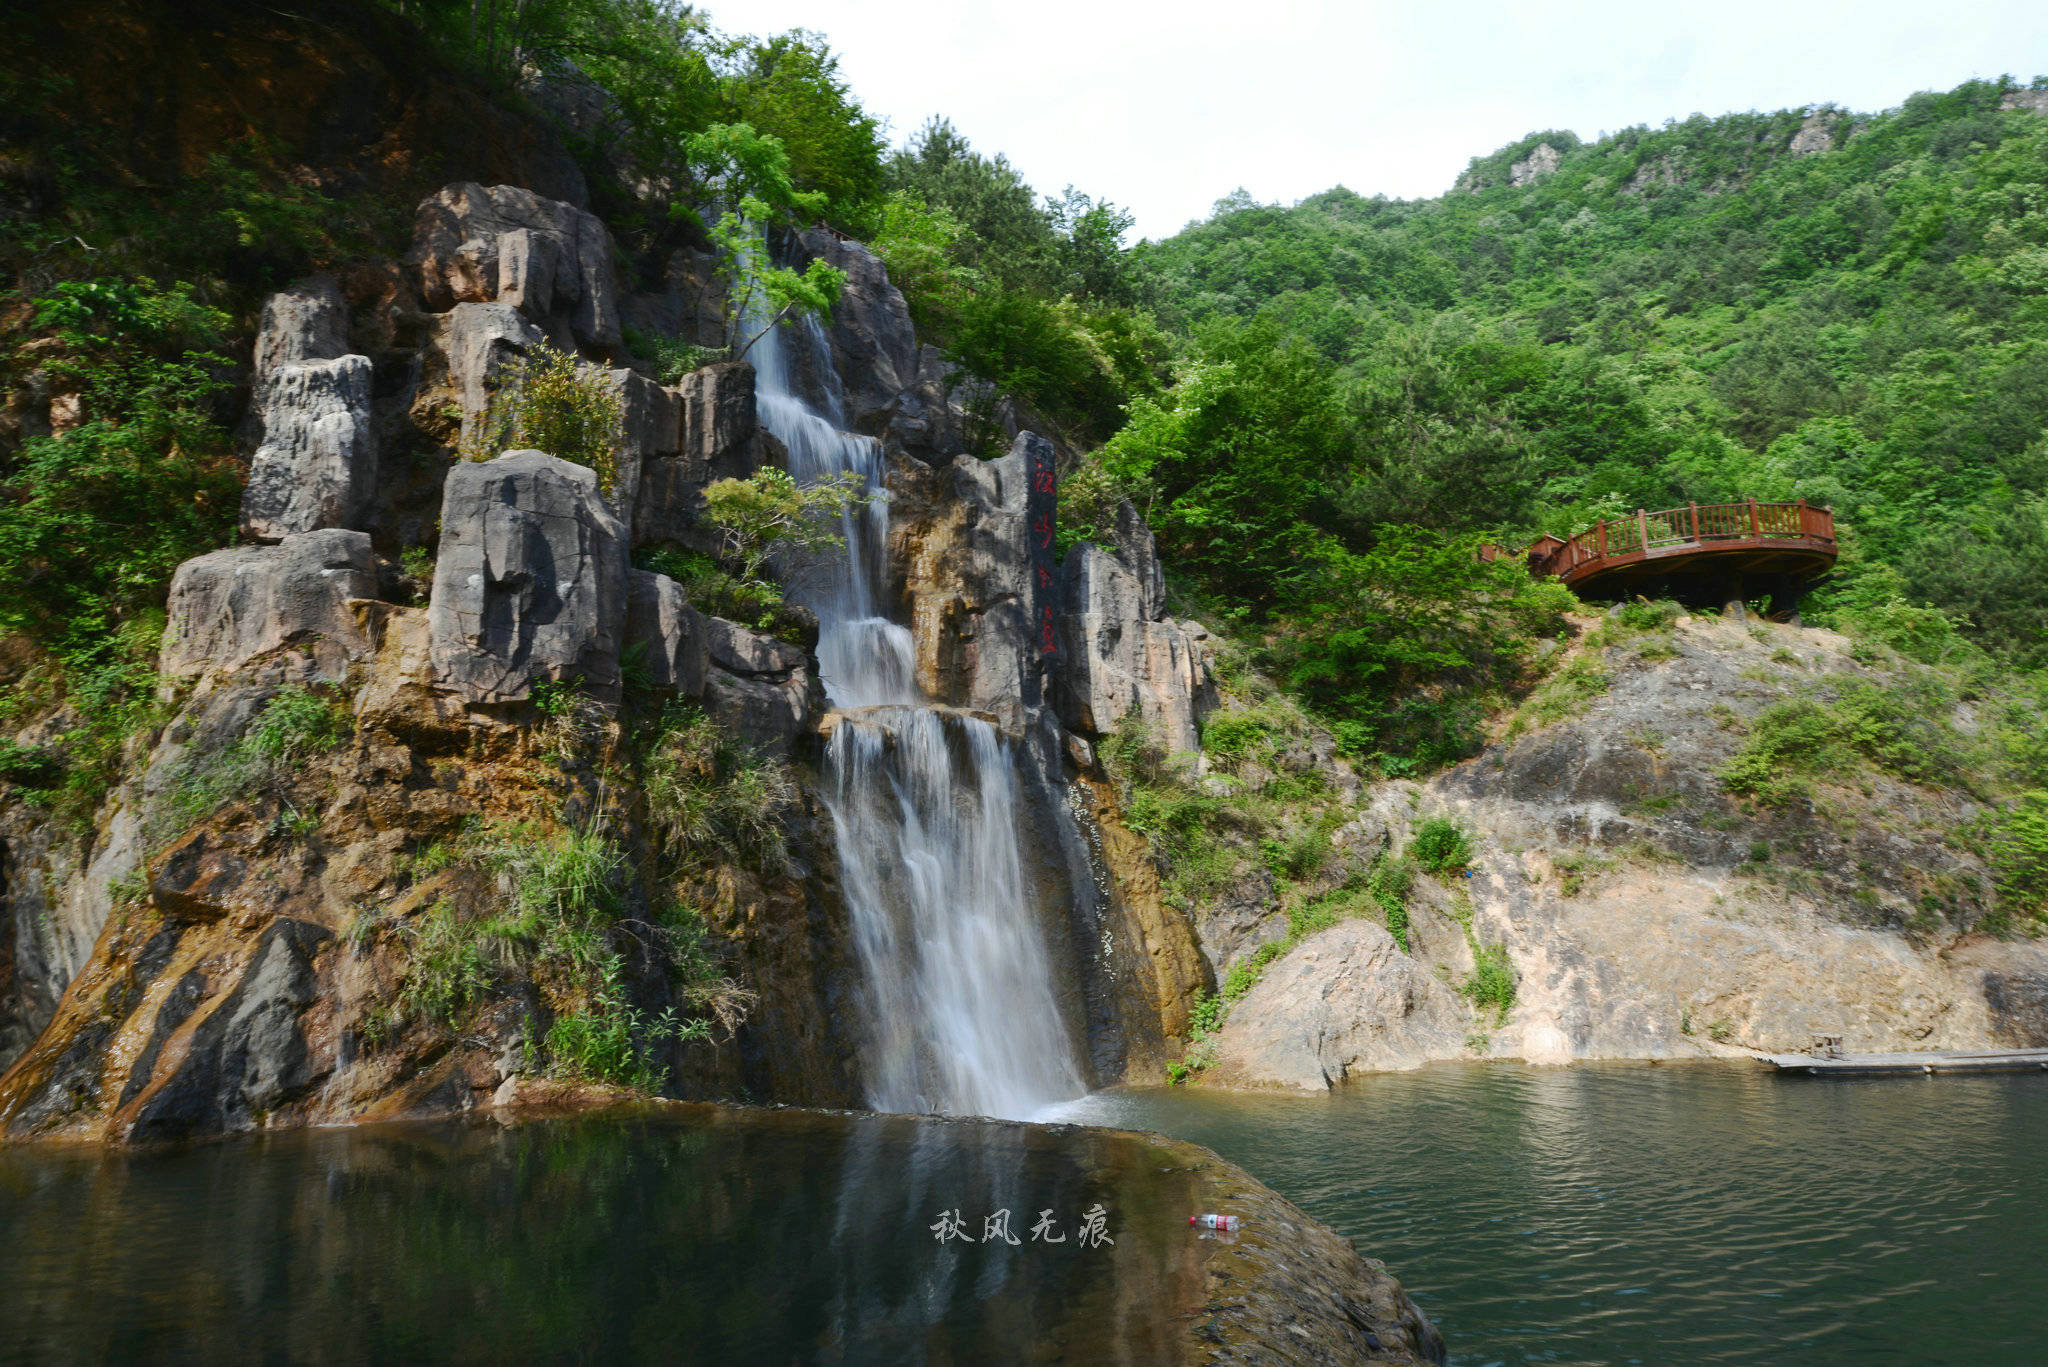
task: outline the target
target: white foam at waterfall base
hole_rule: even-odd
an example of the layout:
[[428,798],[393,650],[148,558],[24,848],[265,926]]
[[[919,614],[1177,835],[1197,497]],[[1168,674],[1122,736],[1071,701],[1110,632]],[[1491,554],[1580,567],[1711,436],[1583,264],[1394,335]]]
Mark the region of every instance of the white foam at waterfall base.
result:
[[[868,1050],[864,1061],[867,1100],[879,1110],[1025,1118],[1086,1092],[1086,1081],[1058,1001],[1020,850],[1020,784],[1013,753],[992,725],[931,707],[915,687],[911,633],[882,614],[877,592],[885,571],[887,503],[877,498],[850,506],[842,519],[843,550],[799,597],[819,615],[822,682],[843,717],[826,748],[826,799],[837,837],[843,891],[866,984]],[[807,319],[798,328],[774,328],[753,347],[760,421],[788,448],[790,473],[802,484],[853,471],[870,492],[884,487],[878,443],[841,429],[836,375],[821,331]],[[827,414],[816,411],[793,392],[786,349],[809,345],[825,378]]]

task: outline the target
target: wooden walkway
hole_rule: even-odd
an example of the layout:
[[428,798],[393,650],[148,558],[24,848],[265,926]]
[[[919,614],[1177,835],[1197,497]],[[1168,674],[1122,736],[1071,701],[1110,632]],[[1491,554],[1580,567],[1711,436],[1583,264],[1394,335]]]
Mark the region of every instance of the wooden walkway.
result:
[[1959,1072],[2009,1072],[2048,1071],[2048,1048],[1996,1051],[1935,1051],[1838,1055],[1763,1055],[1759,1056],[1782,1072],[1827,1077],[1916,1075]]
[[1639,510],[1631,517],[1604,521],[1567,541],[1546,535],[1527,550],[1532,575],[1555,575],[1576,593],[1622,598],[1654,587],[1670,592],[1674,581],[1726,581],[1739,599],[1744,581],[1772,585],[1781,592],[1833,567],[1837,552],[1832,510],[1795,503],[1760,503],[1750,499],[1740,503],[1694,505],[1655,512]]

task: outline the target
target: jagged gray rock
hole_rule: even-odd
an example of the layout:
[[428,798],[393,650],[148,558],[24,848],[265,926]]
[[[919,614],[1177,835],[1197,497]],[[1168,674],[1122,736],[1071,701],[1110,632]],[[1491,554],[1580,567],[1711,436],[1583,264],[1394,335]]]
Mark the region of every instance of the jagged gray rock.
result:
[[1805,119],[1790,141],[1787,152],[1794,156],[1805,156],[1828,152],[1833,148],[1832,119],[1828,111],[1816,110]]
[[834,308],[827,334],[843,384],[847,420],[855,430],[876,432],[897,395],[917,381],[920,355],[906,302],[878,257],[862,244],[844,239],[825,229],[809,229],[800,236],[801,245],[810,258],[821,259],[847,274],[844,286]]
[[495,396],[512,381],[520,365],[548,344],[544,334],[509,305],[502,303],[462,303],[454,307],[441,321],[435,342],[461,412],[461,443],[470,450],[480,446],[492,417],[491,408]]
[[335,359],[348,353],[348,309],[338,285],[332,277],[321,275],[299,280],[266,299],[254,351],[254,377],[259,388],[283,363]]
[[904,389],[895,396],[882,420],[883,439],[927,463],[941,465],[968,448],[971,424],[970,406],[989,412],[991,423],[1013,440],[1016,434],[1015,408],[1007,399],[999,399],[985,382],[970,379],[948,382],[957,372],[934,346],[920,347],[915,372]]
[[372,365],[367,357],[352,355],[330,359],[283,361],[258,386],[263,439],[252,460],[242,502],[241,527],[252,538],[271,541],[323,528],[349,527],[358,521],[374,492],[377,476],[375,429],[371,411]]
[[1070,549],[1062,565],[1061,638],[1065,649],[1054,695],[1063,721],[1071,728],[1096,735],[1109,734],[1126,715],[1136,711],[1173,752],[1197,749],[1201,721],[1217,702],[1207,663],[1207,631],[1197,624],[1179,622],[1164,615],[1164,589],[1149,531],[1134,516],[1119,521],[1118,540],[1129,543],[1129,555],[1139,568],[1087,542]]
[[754,632],[723,619],[708,618],[706,624],[709,666],[703,683],[706,714],[771,754],[787,755],[813,723],[818,694],[806,652],[797,647]]
[[629,571],[626,651],[635,652],[651,686],[693,696],[701,695],[705,686],[712,622],[690,605],[680,585],[667,576],[635,569]]
[[620,321],[612,236],[601,220],[586,211],[515,186],[485,187],[462,181],[445,188],[419,205],[410,263],[417,272],[422,297],[430,310],[447,310],[462,302],[502,301],[549,330],[562,329],[576,344],[604,350],[620,343]]
[[137,1143],[251,1128],[260,1114],[303,1092],[318,1077],[300,1027],[300,1014],[314,999],[313,957],[330,933],[309,922],[280,918],[265,933],[232,996],[196,1029],[175,1069],[141,1104],[126,1138]]
[[1545,142],[1539,144],[1524,158],[1509,166],[1509,182],[1511,187],[1521,187],[1533,184],[1554,173],[1562,163],[1563,155],[1558,149]]
[[226,673],[267,652],[291,646],[307,649],[325,677],[340,677],[349,661],[366,658],[372,651],[350,602],[377,597],[377,570],[369,535],[351,529],[326,529],[287,537],[277,546],[234,546],[186,561],[176,570],[168,598],[168,621],[160,656],[159,671],[172,677],[194,677],[211,672]]
[[482,463],[460,463],[451,470],[444,486],[441,539],[429,610],[430,660],[435,685],[473,702],[494,703],[525,699],[536,681],[578,678],[599,697],[617,692],[618,656],[626,609],[626,538],[624,525],[602,497],[595,472],[535,450],[522,450]]
[[1456,1057],[1463,1048],[1471,1017],[1461,997],[1398,947],[1388,931],[1369,921],[1352,919],[1316,935],[1268,967],[1256,986],[1235,1004],[1218,1042],[1217,1075],[1259,1084],[1311,1089],[1330,1088],[1356,1072],[1412,1069],[1435,1058]]
[[652,452],[640,465],[633,516],[635,543],[672,542],[710,552],[715,544],[699,526],[704,486],[719,478],[745,478],[763,463],[764,443],[756,418],[754,367],[744,362],[714,364],[687,375],[671,393],[676,406],[676,432],[672,445]]
[[617,456],[617,475],[611,494],[614,507],[629,526],[634,522],[638,490],[649,461],[678,452],[681,406],[677,393],[629,369],[602,370],[603,382],[620,396],[621,421]]

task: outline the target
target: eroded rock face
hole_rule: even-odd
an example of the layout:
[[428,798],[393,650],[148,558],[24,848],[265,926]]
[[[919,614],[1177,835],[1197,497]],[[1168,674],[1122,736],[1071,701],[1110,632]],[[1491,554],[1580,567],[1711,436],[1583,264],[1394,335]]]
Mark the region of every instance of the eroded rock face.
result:
[[242,503],[242,528],[257,540],[277,540],[296,533],[356,525],[374,492],[377,475],[377,452],[371,408],[373,366],[366,356],[342,356],[334,359],[282,361],[259,383],[263,442],[254,455]]
[[169,593],[166,631],[158,668],[168,676],[188,677],[233,671],[258,656],[290,646],[309,648],[327,677],[339,677],[350,660],[365,658],[372,649],[351,602],[376,598],[379,580],[368,534],[332,528],[286,537],[279,545],[231,547],[189,560],[178,568]]
[[447,187],[420,204],[410,262],[417,271],[421,296],[431,310],[447,310],[462,302],[502,302],[544,327],[557,324],[581,346],[608,350],[620,343],[620,324],[611,235],[600,219],[580,208],[513,186],[484,187],[464,181]]
[[751,631],[723,619],[705,618],[708,668],[704,682],[705,713],[773,755],[788,755],[814,724],[821,697],[805,650]]
[[678,452],[680,407],[678,394],[629,369],[613,369],[600,372],[604,383],[619,395],[621,410],[615,486],[609,491],[614,506],[629,529],[634,521],[637,495],[645,468],[651,461]]
[[530,449],[508,453],[489,462],[457,464],[444,487],[441,542],[429,611],[431,665],[435,684],[476,703],[524,700],[536,681],[579,678],[596,695],[614,692],[619,684],[618,655],[626,608],[626,529],[599,492],[596,472]]
[[506,303],[462,303],[454,307],[442,320],[435,342],[449,387],[456,396],[461,416],[460,441],[471,448],[481,443],[494,397],[514,380],[522,363],[538,354],[548,341],[541,331]]
[[1206,629],[1162,617],[1154,621],[1146,615],[1147,586],[1117,558],[1085,542],[1072,550],[1063,564],[1064,598],[1062,637],[1067,647],[1057,689],[1063,719],[1074,729],[1097,735],[1111,733],[1124,716],[1136,711],[1173,752],[1198,749],[1200,720],[1215,703],[1206,663]]
[[1317,1090],[1335,1085],[1356,1072],[1412,1069],[1431,1059],[1457,1056],[1464,1048],[1470,1014],[1456,992],[1399,949],[1389,932],[1370,922],[1355,919],[1318,934],[1269,967],[1257,985],[1233,1007],[1219,1044],[1218,1077],[1240,1074],[1264,1084]]
[[[313,957],[330,933],[304,920],[279,919],[265,932],[236,990],[191,1031],[179,1066],[142,1095],[126,1135],[134,1143],[252,1128],[265,1113],[302,1094],[317,1077],[300,1025],[300,1015],[314,999]],[[190,1013],[191,1005],[174,993],[163,1009]]]
[[1525,158],[1512,164],[1509,168],[1509,182],[1512,187],[1521,187],[1532,184],[1554,173],[1562,163],[1563,154],[1548,143],[1539,143]]
[[911,614],[916,684],[933,700],[994,714],[1010,732],[1021,730],[1026,710],[1042,701],[1041,665],[1030,625],[1031,566],[1026,527],[1027,469],[1033,434],[1022,434],[1005,457],[987,462],[963,456],[936,473],[906,462],[891,474],[892,494],[901,496],[901,507],[892,506],[891,536]]
[[651,451],[641,464],[633,515],[635,544],[670,542],[709,552],[716,543],[700,525],[703,489],[715,479],[747,477],[763,462],[765,447],[756,419],[754,367],[740,361],[709,366],[687,375],[673,391],[675,438],[666,448]]
[[920,353],[906,303],[878,257],[861,244],[841,238],[825,229],[810,229],[801,235],[801,247],[810,258],[824,260],[847,275],[826,333],[844,389],[845,416],[852,430],[875,432],[898,393],[917,381]]
[[1826,111],[1815,111],[1805,119],[1790,141],[1788,152],[1794,156],[1806,156],[1831,151],[1833,146],[1832,120]]
[[254,377],[259,387],[284,364],[301,361],[336,359],[348,353],[348,309],[336,280],[327,275],[306,278],[271,296],[265,303],[254,352]]
[[628,605],[625,649],[635,655],[651,686],[697,697],[704,691],[712,623],[689,604],[681,586],[669,577],[635,569],[628,571]]

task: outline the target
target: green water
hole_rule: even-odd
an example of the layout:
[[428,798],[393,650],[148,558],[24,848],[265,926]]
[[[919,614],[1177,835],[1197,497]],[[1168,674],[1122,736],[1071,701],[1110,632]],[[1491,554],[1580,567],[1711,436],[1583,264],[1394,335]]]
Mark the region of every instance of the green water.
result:
[[1221,1094],[1192,1089],[1100,1094],[1061,1113],[1095,1123],[1155,1129],[1214,1148],[1387,1262],[1441,1327],[1459,1367],[1529,1363],[2048,1364],[2048,1075],[1826,1081],[1783,1078],[1749,1065],[1577,1067],[1447,1066],[1363,1080],[1330,1097]]
[[[286,1133],[155,1154],[34,1148],[0,1151],[0,1363],[855,1363],[1170,1362],[1180,1330],[1173,1289],[1201,1276],[1188,1216],[1196,1178],[1152,1146],[1126,1136],[1017,1125],[703,1108],[687,1115],[538,1122],[504,1130],[486,1122]],[[930,1228],[940,1210],[960,1212],[971,1238],[940,1243]],[[1081,1243],[1081,1217],[1099,1203],[1110,1242]],[[981,1236],[997,1210],[1011,1209],[1014,1244]],[[1059,1244],[1030,1236],[1042,1208],[1054,1211]]]

